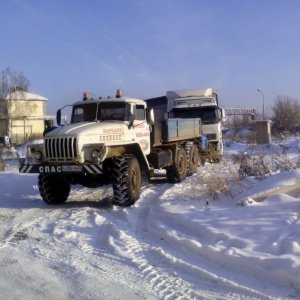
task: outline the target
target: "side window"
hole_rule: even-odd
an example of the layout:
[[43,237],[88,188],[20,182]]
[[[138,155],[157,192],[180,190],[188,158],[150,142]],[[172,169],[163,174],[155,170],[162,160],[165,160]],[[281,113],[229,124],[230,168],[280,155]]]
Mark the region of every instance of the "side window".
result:
[[72,118],[71,123],[81,122],[83,120],[84,116],[84,111],[82,107],[74,107],[73,110]]
[[136,105],[135,114],[135,119],[138,120],[145,120],[145,107],[142,105]]

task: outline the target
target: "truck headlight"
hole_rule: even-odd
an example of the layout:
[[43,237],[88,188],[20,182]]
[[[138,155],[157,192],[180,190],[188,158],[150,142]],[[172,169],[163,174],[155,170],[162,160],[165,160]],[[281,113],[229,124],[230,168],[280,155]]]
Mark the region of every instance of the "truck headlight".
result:
[[100,151],[98,150],[93,150],[91,156],[92,154],[92,158],[93,158],[95,163],[98,163],[100,160]]
[[25,158],[19,158],[19,163],[22,167],[25,163]]
[[40,160],[42,159],[42,155],[43,156],[41,151],[36,151],[35,150],[34,155],[35,160],[39,161]]

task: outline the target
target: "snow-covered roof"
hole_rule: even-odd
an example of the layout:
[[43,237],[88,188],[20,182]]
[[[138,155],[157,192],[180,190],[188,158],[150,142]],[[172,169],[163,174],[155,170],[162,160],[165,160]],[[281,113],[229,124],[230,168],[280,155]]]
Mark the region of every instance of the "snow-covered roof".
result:
[[47,101],[48,99],[40,95],[26,91],[18,91],[20,90],[13,92],[5,98],[8,98],[6,99],[24,100],[32,100]]

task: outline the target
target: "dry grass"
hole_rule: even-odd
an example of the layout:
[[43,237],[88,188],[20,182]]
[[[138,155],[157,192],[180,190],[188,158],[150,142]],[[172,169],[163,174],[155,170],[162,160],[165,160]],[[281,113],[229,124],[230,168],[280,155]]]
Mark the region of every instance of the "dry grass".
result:
[[263,148],[253,144],[248,147],[247,151],[236,154],[229,158],[223,158],[220,164],[206,163],[204,172],[199,169],[197,176],[194,176],[193,181],[190,185],[181,186],[176,193],[183,199],[204,199],[208,202],[211,200],[218,200],[232,198],[246,190],[252,188],[257,180],[262,181],[268,176],[279,171],[284,171],[294,169],[300,167],[300,146],[298,150],[299,154],[297,160],[297,152],[292,158],[288,153],[289,148],[285,147],[277,148],[277,152],[270,146]]

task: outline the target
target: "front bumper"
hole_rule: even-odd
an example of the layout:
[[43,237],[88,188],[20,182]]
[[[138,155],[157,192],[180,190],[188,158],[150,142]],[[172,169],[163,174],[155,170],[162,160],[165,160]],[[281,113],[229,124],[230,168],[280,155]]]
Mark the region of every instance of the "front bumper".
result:
[[81,165],[76,164],[60,165],[56,164],[51,165],[47,164],[23,164],[25,165],[20,165],[19,169],[19,173],[34,173],[53,174],[51,173],[68,174],[103,174],[103,170],[102,165],[89,164]]

